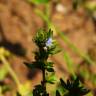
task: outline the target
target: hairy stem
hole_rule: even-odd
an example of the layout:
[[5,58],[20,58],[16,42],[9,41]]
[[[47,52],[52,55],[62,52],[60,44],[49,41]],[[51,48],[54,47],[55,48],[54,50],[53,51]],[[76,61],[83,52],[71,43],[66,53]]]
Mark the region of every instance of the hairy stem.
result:
[[43,69],[42,72],[43,82],[42,80],[42,85],[44,89],[44,95],[46,95],[46,84],[45,73],[45,69]]
[[39,50],[42,56],[42,58],[41,59],[43,68],[42,69],[42,80],[41,84],[42,84],[44,90],[43,95],[44,96],[46,96],[47,93],[46,88],[46,72],[45,65],[47,61],[48,56],[47,58],[45,52],[45,51],[43,47],[40,47]]

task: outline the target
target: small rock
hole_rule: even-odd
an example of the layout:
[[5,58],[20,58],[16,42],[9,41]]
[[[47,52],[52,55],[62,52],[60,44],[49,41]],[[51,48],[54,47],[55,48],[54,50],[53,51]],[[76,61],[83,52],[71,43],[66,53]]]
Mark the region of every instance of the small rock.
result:
[[60,4],[57,4],[56,9],[56,11],[62,13],[66,14],[67,13],[67,9],[64,5]]

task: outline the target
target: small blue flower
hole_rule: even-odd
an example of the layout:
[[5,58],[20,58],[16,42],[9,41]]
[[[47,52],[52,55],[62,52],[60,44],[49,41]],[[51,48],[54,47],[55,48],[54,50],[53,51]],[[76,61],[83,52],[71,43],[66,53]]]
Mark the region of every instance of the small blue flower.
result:
[[46,43],[47,48],[48,47],[52,45],[52,40],[53,42],[52,38],[49,38]]

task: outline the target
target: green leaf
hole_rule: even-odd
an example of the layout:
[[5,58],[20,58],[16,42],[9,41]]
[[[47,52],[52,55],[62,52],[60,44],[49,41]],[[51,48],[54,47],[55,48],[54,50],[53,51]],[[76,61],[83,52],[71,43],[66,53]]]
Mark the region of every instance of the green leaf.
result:
[[48,47],[48,54],[49,54],[53,55],[60,52],[61,50],[58,43],[54,40],[54,42],[52,42],[52,46]]
[[57,80],[57,79],[54,73],[46,77],[46,79],[47,83],[54,84]]
[[96,2],[94,1],[90,1],[85,3],[85,8],[91,11],[92,11],[96,12]]
[[11,91],[11,89],[10,85],[6,85],[2,86],[2,93],[4,93],[8,91]]
[[76,10],[77,10],[80,5],[84,5],[84,4],[86,0],[73,0],[73,9]]
[[61,96],[58,90],[56,90],[56,96]]
[[45,69],[49,72],[54,72],[54,69],[52,68],[47,68]]
[[28,63],[24,62],[25,65],[32,70],[33,69],[40,69],[40,70],[44,69],[45,66],[42,61],[38,61],[36,62]]
[[65,49],[64,51],[64,58],[68,68],[71,74],[75,77],[74,72],[74,68],[73,63],[74,65],[73,61],[68,53],[68,51],[67,53]]
[[85,96],[93,96],[92,92],[90,92]]
[[0,86],[0,96],[3,96],[2,91],[2,86]]
[[24,62],[24,63],[28,68],[32,69],[36,68],[36,65],[35,64],[31,64]]
[[87,94],[88,92],[89,94],[89,90],[83,87],[79,81],[80,81],[78,77],[74,80],[67,80],[67,83],[64,82],[66,81],[64,81],[61,79],[60,78],[61,86],[63,86],[66,90],[67,91],[66,95],[63,96],[82,96]]
[[16,96],[21,96],[19,92],[18,93],[17,91]]
[[[44,88],[42,87],[42,85],[36,85],[35,88],[33,89],[33,96],[41,96],[40,94],[42,94],[44,90]],[[42,96],[43,96],[43,95]]]
[[61,84],[66,90],[67,88],[67,84],[65,82],[65,80],[64,82],[61,78],[60,80]]
[[47,31],[47,36],[48,38],[53,37],[53,32],[50,28],[48,33]]
[[40,4],[45,4],[49,2],[49,0],[27,0],[31,3],[33,3],[37,5]]
[[0,81],[4,80],[7,74],[8,74],[8,70],[7,70],[6,66],[3,65],[0,69]]
[[30,82],[26,82],[26,83],[19,85],[17,96],[32,96],[32,94],[30,86]]
[[73,0],[73,9],[76,10],[78,6],[78,0]]
[[35,38],[34,36],[34,41],[38,47],[46,47],[46,44],[47,40],[53,36],[53,31],[50,29],[47,31],[40,29],[39,28],[38,33],[37,31]]
[[47,62],[46,67],[45,65],[45,69],[49,72],[54,72],[53,66],[53,62]]

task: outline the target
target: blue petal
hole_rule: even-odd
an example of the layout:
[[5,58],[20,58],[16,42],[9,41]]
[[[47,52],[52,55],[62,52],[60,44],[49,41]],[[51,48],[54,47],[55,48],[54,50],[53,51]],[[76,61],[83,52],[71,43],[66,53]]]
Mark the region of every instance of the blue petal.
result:
[[46,46],[51,46],[52,44],[52,38],[49,38],[46,43]]

